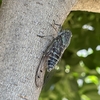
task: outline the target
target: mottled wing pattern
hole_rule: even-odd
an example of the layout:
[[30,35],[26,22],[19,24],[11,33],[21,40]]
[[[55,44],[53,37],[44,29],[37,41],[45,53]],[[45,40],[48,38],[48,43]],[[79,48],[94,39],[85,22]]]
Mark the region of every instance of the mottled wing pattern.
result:
[[44,52],[40,62],[37,69],[35,77],[35,83],[37,87],[42,87],[44,84],[44,79],[45,73],[47,69],[48,64],[47,60],[49,56],[49,52],[51,47],[52,49],[52,44],[54,44],[55,38],[46,49],[45,52]]
[[43,56],[38,66],[35,77],[35,83],[37,87],[42,87],[44,83],[44,77],[46,70],[46,58],[43,54]]

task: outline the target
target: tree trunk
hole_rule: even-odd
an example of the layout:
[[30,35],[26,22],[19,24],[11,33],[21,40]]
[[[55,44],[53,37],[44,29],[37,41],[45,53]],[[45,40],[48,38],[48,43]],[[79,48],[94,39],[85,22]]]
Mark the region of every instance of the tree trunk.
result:
[[0,100],[38,100],[39,95],[41,90],[41,88],[37,88],[35,84],[35,76],[36,70],[40,61],[42,54],[49,42],[47,39],[42,39],[36,36],[39,35],[51,35],[56,34],[55,30],[52,28],[51,25],[54,19],[56,23],[62,24],[68,14],[71,10],[73,5],[75,4],[77,0],[3,0],[1,9],[0,10]]
[[[51,35],[56,34],[56,31],[50,26],[53,22],[54,19],[56,23],[61,24],[63,23],[68,14],[71,10],[73,6],[78,0],[3,0],[2,6],[0,10],[0,100],[38,100],[39,95],[41,90],[41,88],[37,88],[35,84],[35,73],[43,53],[49,43],[48,39],[43,39],[36,36],[38,35]],[[100,12],[100,2],[99,0],[87,0],[89,1],[85,0],[84,1],[80,0],[77,4],[73,9],[74,10],[84,10],[89,11]],[[92,11],[89,7],[93,4],[96,6],[92,6]],[[92,1],[92,4],[91,5],[91,1]]]

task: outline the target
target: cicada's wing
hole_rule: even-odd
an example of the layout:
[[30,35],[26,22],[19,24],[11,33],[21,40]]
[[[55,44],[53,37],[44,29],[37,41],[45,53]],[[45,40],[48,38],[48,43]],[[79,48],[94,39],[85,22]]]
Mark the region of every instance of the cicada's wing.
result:
[[51,72],[46,72],[44,80],[43,88],[49,84],[53,83],[51,82],[52,78],[52,75],[53,77],[56,72],[55,68],[54,70],[50,71]]
[[44,83],[44,77],[46,70],[46,58],[47,57],[43,56],[37,69],[35,77],[35,83],[37,87],[42,87]]
[[36,72],[35,79],[35,83],[37,87],[42,87],[44,84],[44,78],[46,71],[48,67],[48,62],[47,61],[49,56],[51,45],[53,42],[53,40],[49,46],[48,46],[43,55],[40,62]]

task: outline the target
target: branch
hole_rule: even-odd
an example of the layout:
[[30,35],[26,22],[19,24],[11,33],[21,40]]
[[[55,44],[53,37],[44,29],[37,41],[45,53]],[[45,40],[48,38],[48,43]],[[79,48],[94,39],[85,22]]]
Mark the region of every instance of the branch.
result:
[[74,5],[73,10],[79,10],[83,11],[96,12],[100,13],[100,0],[79,0],[75,6]]

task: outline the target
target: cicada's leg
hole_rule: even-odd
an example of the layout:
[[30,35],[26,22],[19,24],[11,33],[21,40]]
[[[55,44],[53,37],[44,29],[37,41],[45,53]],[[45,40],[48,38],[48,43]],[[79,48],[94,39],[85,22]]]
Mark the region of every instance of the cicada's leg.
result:
[[[41,38],[47,39],[51,42],[54,38],[52,35],[43,36],[41,35],[36,35]],[[51,38],[52,36],[52,39],[49,38]],[[47,37],[48,37],[48,38],[47,38]]]
[[[57,26],[58,26],[58,31],[56,32],[61,32],[62,31],[62,27],[61,24],[57,24],[56,25],[55,20],[53,20],[53,24]],[[55,29],[55,28],[54,27],[54,29]]]
[[55,20],[53,20],[53,24],[57,26],[59,26],[59,28],[62,28],[61,24],[57,24],[56,25]]

